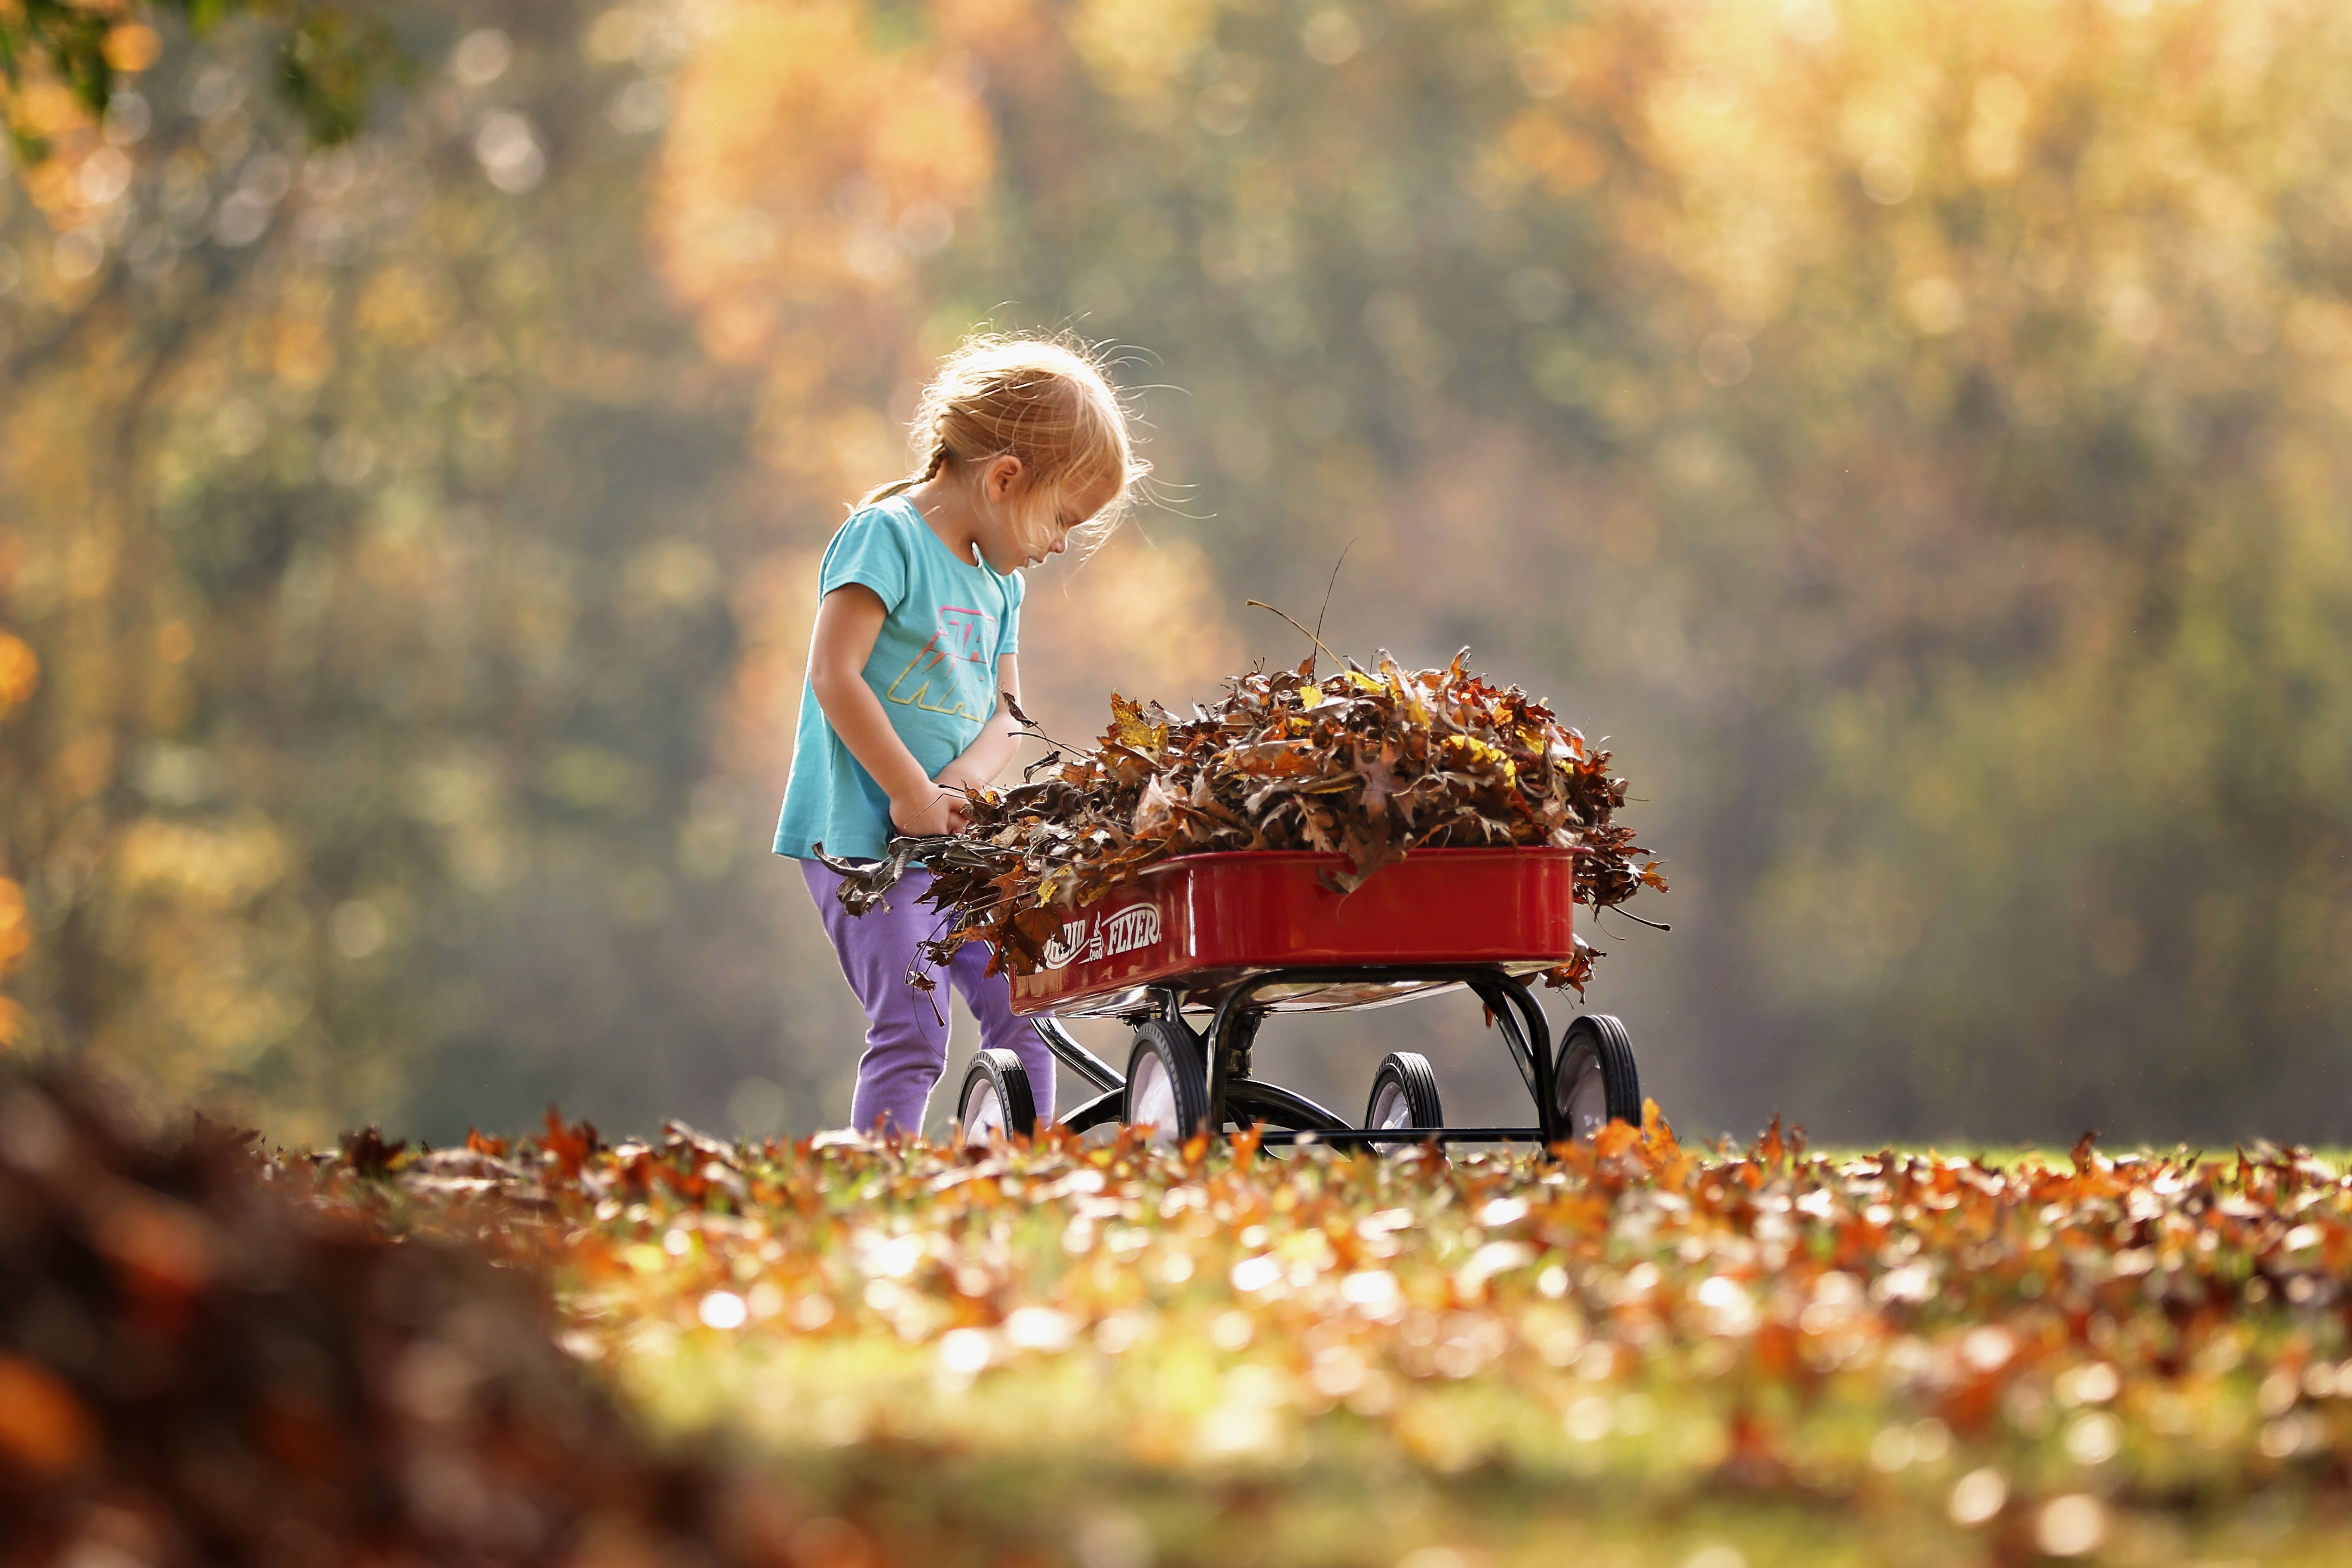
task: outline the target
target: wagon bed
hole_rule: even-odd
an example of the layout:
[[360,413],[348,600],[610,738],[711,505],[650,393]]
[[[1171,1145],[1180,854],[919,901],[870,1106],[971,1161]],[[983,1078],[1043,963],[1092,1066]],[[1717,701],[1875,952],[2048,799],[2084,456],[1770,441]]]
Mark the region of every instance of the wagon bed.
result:
[[[1179,984],[1192,1006],[1214,1003],[1246,979],[1275,970],[1479,966],[1522,976],[1567,963],[1573,956],[1573,849],[1436,849],[1416,850],[1344,895],[1328,881],[1347,865],[1341,856],[1294,851],[1227,851],[1160,861],[1075,915],[1045,950],[1044,968],[1012,977],[1014,1011],[1073,1017],[1126,1016],[1145,1006],[1154,986]],[[1364,981],[1276,982],[1259,988],[1257,1005],[1267,1012],[1355,1007],[1398,1001],[1429,985],[1366,977]]]

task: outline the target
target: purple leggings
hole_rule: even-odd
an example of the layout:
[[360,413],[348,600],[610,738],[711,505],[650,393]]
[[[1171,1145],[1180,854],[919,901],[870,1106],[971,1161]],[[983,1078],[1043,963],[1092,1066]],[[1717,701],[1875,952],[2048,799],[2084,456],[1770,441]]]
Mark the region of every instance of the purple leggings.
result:
[[[814,859],[803,859],[803,873],[846,978],[869,1019],[866,1048],[860,1060],[852,1111],[854,1127],[919,1134],[929,1096],[945,1068],[948,1038],[947,997],[942,991],[922,992],[906,982],[919,941],[930,934],[943,916],[919,900],[932,879],[928,873],[911,872],[892,889],[885,903],[858,917],[849,914],[835,895],[842,878]],[[1027,1072],[1037,1114],[1044,1122],[1052,1121],[1055,1095],[1054,1058],[1029,1023],[1012,1013],[1008,978],[985,973],[989,952],[984,943],[972,941],[959,950],[944,975],[964,1000],[979,1024],[982,1048],[1009,1048],[1020,1058]]]

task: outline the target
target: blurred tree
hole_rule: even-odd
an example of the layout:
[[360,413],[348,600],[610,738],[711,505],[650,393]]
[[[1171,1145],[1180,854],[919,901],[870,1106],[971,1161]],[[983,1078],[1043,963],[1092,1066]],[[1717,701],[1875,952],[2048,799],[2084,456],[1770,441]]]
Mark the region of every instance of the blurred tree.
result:
[[[2342,525],[2352,169],[2352,21],[2329,7],[2010,0],[1958,10],[1773,0],[1690,8],[940,0],[920,14],[745,0],[697,58],[683,100],[729,130],[669,145],[664,251],[706,321],[740,322],[816,271],[785,250],[730,250],[728,221],[780,223],[965,322],[985,308],[1155,346],[1190,400],[1163,411],[1162,447],[1212,511],[1250,520],[1210,530],[1226,592],[1308,597],[1352,540],[1343,636],[1414,644],[1430,659],[1475,640],[1492,667],[1570,683],[1576,710],[1615,730],[1681,863],[1682,934],[1603,980],[1664,1029],[1655,1060],[1686,1111],[1749,1119],[1788,1104],[1835,1130],[2060,1134],[2086,1124],[2341,1135],[2352,984],[2320,956],[2352,942],[2352,546]],[[983,84],[995,179],[978,215],[910,177],[778,195],[769,148],[845,146],[813,94],[780,85],[761,30],[869,15],[861,68],[933,73],[933,108]],[[783,353],[769,384],[771,428],[852,427],[855,395]],[[943,204],[955,237],[916,269]]]
[[[1831,1136],[2349,1135],[2352,914],[2352,537],[2342,509],[2352,405],[2352,17],[2292,0],[1982,0],[1958,11],[1871,0],[1720,0],[1713,6],[996,0],[631,2],[385,13],[423,75],[345,150],[317,152],[260,94],[274,36],[255,23],[158,35],[161,57],[0,195],[0,592],[41,679],[1,722],[5,874],[24,883],[26,1031],[127,1063],[176,1094],[236,1085],[292,1128],[381,1114],[443,1134],[557,1095],[596,1114],[838,1117],[855,1027],[793,883],[765,858],[823,544],[846,498],[901,468],[901,422],[931,357],[977,323],[1063,326],[1134,344],[1154,453],[1179,505],[1033,594],[1025,672],[1055,733],[1089,733],[1108,684],[1181,698],[1282,630],[1234,624],[1245,595],[1311,605],[1349,546],[1329,640],[1435,661],[1462,642],[1615,740],[1676,869],[1676,935],[1621,943],[1594,1001],[1633,1016],[1649,1080],[1702,1127],[1790,1110]],[[1330,1059],[1362,1068],[1412,1010],[1353,1023]]]
[[237,1091],[304,1137],[367,1113],[459,1131],[469,1117],[511,1120],[551,1093],[604,1114],[662,1104],[710,1107],[748,1075],[808,1092],[777,1059],[778,968],[794,968],[769,886],[728,878],[753,859],[768,803],[711,769],[733,640],[725,599],[747,542],[771,524],[770,501],[739,481],[741,414],[664,300],[638,244],[641,178],[665,109],[658,79],[581,52],[590,12],[437,12],[417,51],[436,68],[386,124],[345,149],[312,150],[296,121],[260,93],[274,47],[266,27],[222,26],[200,46],[173,34],[151,72],[115,92],[102,123],[62,130],[4,216],[5,402],[0,412],[8,615],[45,667],[41,690],[7,722],[6,868],[25,879],[37,939],[18,982],[35,1037],[107,1058],[173,1097]]
[[[0,9],[0,105],[19,158],[34,163],[47,154],[47,127],[65,121],[67,103],[89,116],[103,115],[120,77],[142,71],[154,62],[162,44],[155,29],[119,0],[15,0]],[[232,16],[264,17],[276,27],[277,87],[321,144],[344,142],[360,127],[374,89],[405,64],[388,24],[370,5],[340,0],[156,0],[152,8],[202,33]]]

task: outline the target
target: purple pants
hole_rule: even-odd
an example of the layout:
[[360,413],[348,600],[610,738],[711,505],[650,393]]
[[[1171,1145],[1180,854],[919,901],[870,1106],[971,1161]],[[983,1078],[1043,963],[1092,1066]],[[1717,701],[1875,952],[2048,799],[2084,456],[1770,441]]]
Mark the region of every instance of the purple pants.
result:
[[[918,900],[932,880],[927,872],[911,872],[892,889],[885,903],[858,917],[849,914],[835,895],[842,878],[814,859],[803,859],[803,873],[847,980],[869,1019],[866,1048],[860,1061],[852,1112],[854,1127],[919,1134],[929,1098],[945,1068],[949,1030],[945,991],[922,992],[906,982],[919,942],[931,934],[943,916]],[[1055,1094],[1054,1058],[1032,1026],[1011,1012],[1008,977],[985,973],[989,953],[984,944],[974,941],[960,949],[943,976],[964,999],[980,1026],[982,1048],[1009,1048],[1020,1058],[1027,1072],[1037,1114],[1044,1122],[1052,1121]]]

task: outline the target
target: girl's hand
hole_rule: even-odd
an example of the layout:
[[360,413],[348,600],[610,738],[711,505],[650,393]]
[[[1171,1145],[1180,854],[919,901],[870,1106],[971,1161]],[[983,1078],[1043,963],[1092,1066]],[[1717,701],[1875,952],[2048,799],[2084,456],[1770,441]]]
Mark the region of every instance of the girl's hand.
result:
[[947,835],[961,831],[967,822],[964,801],[960,795],[935,786],[920,795],[892,800],[890,811],[891,822],[899,834],[920,837]]

